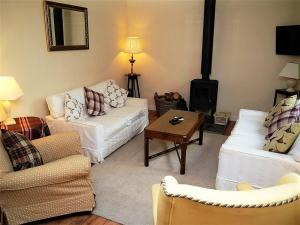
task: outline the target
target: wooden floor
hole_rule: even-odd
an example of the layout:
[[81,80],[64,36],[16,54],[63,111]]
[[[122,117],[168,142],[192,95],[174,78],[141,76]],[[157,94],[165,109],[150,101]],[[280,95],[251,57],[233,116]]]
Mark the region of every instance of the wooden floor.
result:
[[[106,219],[102,217],[91,214],[86,214],[88,213],[82,214],[74,214],[57,218],[50,219],[30,224],[54,225],[122,225],[118,223],[107,219]],[[229,136],[236,122],[230,121],[225,129],[224,135],[225,135]],[[149,111],[149,122],[151,123],[157,119],[158,117],[155,111]]]
[[28,224],[26,225],[36,225],[34,224],[43,225],[121,225],[121,224],[104,218],[99,216],[94,215],[89,213],[77,213],[79,214],[74,214],[55,218],[42,221],[40,221]]

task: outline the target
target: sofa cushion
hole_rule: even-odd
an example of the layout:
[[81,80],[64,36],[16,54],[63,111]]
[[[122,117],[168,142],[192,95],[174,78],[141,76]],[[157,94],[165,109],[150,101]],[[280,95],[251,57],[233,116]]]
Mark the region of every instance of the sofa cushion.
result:
[[281,153],[287,153],[290,149],[300,132],[300,123],[295,123],[291,124],[288,124],[274,132],[273,134],[263,147],[264,150],[269,151]]
[[65,119],[68,121],[76,119],[83,119],[87,117],[86,113],[86,109],[84,104],[78,101],[77,99],[73,98],[67,93],[65,97],[65,102],[64,106],[65,110]]
[[30,140],[23,135],[16,132],[1,129],[2,136],[2,143],[8,154],[12,163],[13,169],[16,171],[43,165],[43,161],[41,156],[39,152],[36,148],[30,141]]
[[297,95],[294,95],[282,100],[277,104],[273,107],[272,108],[269,112],[266,118],[265,117],[265,121],[264,125],[267,127],[269,127],[271,124],[274,117],[282,112],[292,109],[295,105],[297,99]]
[[104,96],[103,94],[92,90],[88,88],[84,87],[85,93],[85,99],[87,111],[88,114],[92,116],[100,116],[104,114]]
[[238,146],[241,148],[245,148],[258,149],[262,150],[265,142],[265,136],[263,135],[258,134],[250,136],[248,135],[244,135],[232,134],[232,135],[228,137],[224,144],[230,146]]
[[268,134],[266,135],[266,139],[269,139],[276,130],[288,124],[290,124],[298,121],[299,120],[300,110],[300,104],[297,104],[295,107],[289,110],[282,112],[274,117],[271,124],[268,128]]
[[104,94],[105,99],[104,99],[106,103],[113,107],[117,108],[122,107],[125,105],[127,99],[128,91],[124,89],[119,87],[118,85],[111,81],[109,81],[107,85],[107,88]]
[[244,119],[239,119],[237,123],[235,124],[234,128],[231,133],[232,134],[248,135],[249,136],[258,135],[256,134],[262,135],[265,137],[267,133],[267,129],[268,128],[264,127],[263,122],[265,120],[257,120],[250,118],[248,120]]

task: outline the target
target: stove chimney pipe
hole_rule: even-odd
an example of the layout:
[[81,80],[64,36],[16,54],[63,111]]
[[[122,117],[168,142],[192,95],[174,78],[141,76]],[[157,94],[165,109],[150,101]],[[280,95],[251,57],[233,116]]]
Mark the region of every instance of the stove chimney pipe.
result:
[[211,73],[212,62],[213,46],[214,32],[214,28],[215,12],[216,0],[205,0],[204,11],[204,18],[203,33],[202,54],[202,62],[201,67],[202,79],[205,80],[209,80],[209,77]]

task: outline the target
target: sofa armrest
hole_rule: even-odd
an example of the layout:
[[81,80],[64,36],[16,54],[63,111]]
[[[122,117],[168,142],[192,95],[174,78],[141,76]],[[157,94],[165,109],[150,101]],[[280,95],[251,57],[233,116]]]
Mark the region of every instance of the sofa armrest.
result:
[[217,175],[218,179],[234,183],[238,183],[247,181],[255,188],[261,188],[266,187],[272,185],[276,183],[278,179],[287,173],[292,172],[300,172],[300,164],[295,161],[290,155],[276,153],[265,151],[260,149],[248,148],[239,146],[229,145],[223,144],[220,151],[219,156],[218,174]]
[[63,132],[65,133],[60,133],[49,136],[39,139],[33,140],[32,142],[34,146],[38,149],[41,154],[44,163],[45,163],[57,160],[71,155],[82,154],[82,150],[80,141],[80,137],[78,133],[76,132]]
[[138,107],[145,108],[147,110],[148,108],[148,104],[147,99],[142,98],[138,98],[128,97],[127,99],[126,106],[133,107]]
[[27,169],[4,174],[0,179],[0,191],[18,190],[30,188],[34,187],[50,185],[69,181],[77,179],[83,177],[89,176],[91,166],[89,158],[79,155],[74,155],[52,162],[48,163],[44,165]]
[[264,121],[264,120],[267,115],[267,113],[262,111],[254,110],[244,109],[240,109],[239,114],[239,119],[248,119],[246,120],[252,119]]

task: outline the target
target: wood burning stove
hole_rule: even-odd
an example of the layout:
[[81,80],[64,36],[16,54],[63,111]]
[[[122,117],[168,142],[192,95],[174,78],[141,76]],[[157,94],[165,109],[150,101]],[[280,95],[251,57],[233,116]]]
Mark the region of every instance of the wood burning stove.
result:
[[190,110],[193,111],[200,111],[205,112],[205,113],[210,115],[210,121],[213,117],[213,115],[216,111],[217,102],[218,86],[218,81],[216,80],[195,79],[191,81],[190,92]]
[[216,111],[218,90],[218,80],[210,80],[212,62],[213,44],[214,28],[215,10],[216,0],[205,0],[204,13],[203,37],[202,50],[202,60],[201,67],[202,79],[195,79],[191,81],[190,92],[190,111],[201,111],[207,114],[207,118],[206,122],[211,123],[213,122],[213,115]]

